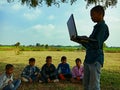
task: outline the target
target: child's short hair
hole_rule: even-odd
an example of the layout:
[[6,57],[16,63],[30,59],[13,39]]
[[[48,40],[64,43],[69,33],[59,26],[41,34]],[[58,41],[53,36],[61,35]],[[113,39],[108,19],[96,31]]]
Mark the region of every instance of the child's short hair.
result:
[[75,61],[77,64],[77,62],[81,62],[82,63],[81,59],[79,58],[78,57]]
[[99,5],[96,6],[91,9],[91,13],[93,11],[100,13],[102,13],[104,17],[105,14],[104,7],[103,7]]
[[61,59],[61,61],[66,60],[68,58],[66,56],[62,56]]
[[35,58],[31,58],[30,57],[29,62],[35,62]]
[[15,67],[11,64],[7,64],[5,68],[7,70],[13,67]]
[[47,63],[48,59],[52,59],[52,56],[48,56],[47,55],[46,60]]

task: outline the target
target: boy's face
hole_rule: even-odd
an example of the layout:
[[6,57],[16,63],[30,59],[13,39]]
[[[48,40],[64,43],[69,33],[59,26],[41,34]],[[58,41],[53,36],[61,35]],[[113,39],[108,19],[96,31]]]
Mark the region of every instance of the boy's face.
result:
[[93,22],[99,22],[103,20],[103,14],[99,12],[99,13],[95,11],[91,11],[90,15]]
[[30,61],[29,64],[30,66],[34,66],[35,65],[35,61]]
[[49,65],[52,63],[52,59],[50,58],[49,57],[46,61],[48,62],[46,62],[48,66]]
[[7,74],[9,75],[13,73],[14,69],[14,67],[10,67],[12,68],[6,69],[6,74]]
[[66,59],[62,60],[62,63],[65,64],[66,63]]

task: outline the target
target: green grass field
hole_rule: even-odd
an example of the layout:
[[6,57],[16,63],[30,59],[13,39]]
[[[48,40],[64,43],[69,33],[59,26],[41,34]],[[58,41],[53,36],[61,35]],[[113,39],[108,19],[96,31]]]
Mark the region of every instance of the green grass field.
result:
[[[69,51],[36,51],[21,51],[19,55],[16,55],[15,51],[0,51],[0,73],[4,72],[4,68],[7,63],[10,63],[14,65],[15,67],[14,74],[15,78],[18,77],[20,77],[20,74],[23,69],[28,63],[28,59],[32,57],[34,57],[36,60],[36,67],[37,65],[40,69],[45,62],[45,60],[46,56],[51,55],[53,60],[53,65],[54,63],[56,67],[60,62],[60,57],[64,55],[67,56],[67,60],[71,67],[72,68],[75,64],[75,59],[79,57],[80,58],[81,58],[83,62],[85,56],[85,52]],[[120,53],[105,53],[105,61],[103,69],[102,67],[101,80],[101,90],[120,90]],[[64,82],[60,83],[54,83],[46,84],[34,83],[32,84],[22,83],[19,89],[20,90],[82,90],[82,84],[75,84],[68,82]]]

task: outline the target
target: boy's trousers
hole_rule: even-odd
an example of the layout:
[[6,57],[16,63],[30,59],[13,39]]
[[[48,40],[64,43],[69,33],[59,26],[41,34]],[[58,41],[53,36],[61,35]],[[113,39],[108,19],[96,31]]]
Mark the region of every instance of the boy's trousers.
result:
[[96,63],[90,64],[84,63],[84,76],[83,80],[84,86],[84,90],[100,90],[100,78],[101,68],[101,64],[98,62],[94,62]]
[[15,80],[10,84],[4,87],[3,90],[17,90],[21,83],[21,80],[17,79],[19,80]]

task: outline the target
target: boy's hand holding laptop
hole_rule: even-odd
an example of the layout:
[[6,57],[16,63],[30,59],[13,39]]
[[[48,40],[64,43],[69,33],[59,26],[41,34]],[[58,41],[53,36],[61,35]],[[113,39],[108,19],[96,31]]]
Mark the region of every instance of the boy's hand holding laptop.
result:
[[86,36],[78,36],[74,37],[74,35],[71,39],[71,40],[76,42],[81,43],[89,42],[89,38]]

